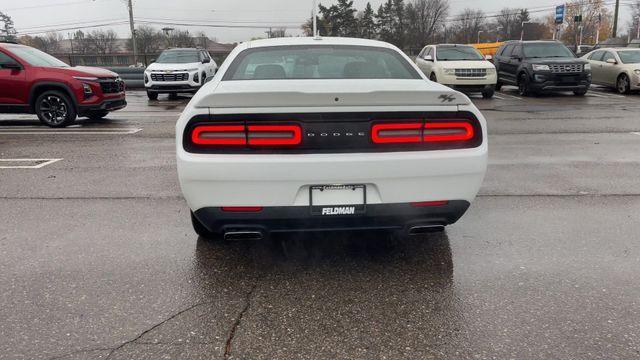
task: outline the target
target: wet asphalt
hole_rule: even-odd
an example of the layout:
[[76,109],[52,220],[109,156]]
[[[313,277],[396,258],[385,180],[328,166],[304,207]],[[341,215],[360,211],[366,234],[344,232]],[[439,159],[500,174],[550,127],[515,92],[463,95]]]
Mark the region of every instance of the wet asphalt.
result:
[[601,88],[584,98],[563,95],[523,99],[508,87],[493,100],[473,99],[488,119],[490,134],[490,167],[480,195],[464,218],[442,234],[400,239],[377,233],[332,233],[279,236],[271,241],[236,243],[207,243],[192,232],[188,211],[177,184],[173,135],[175,121],[188,99],[148,101],[141,91],[128,94],[129,106],[103,122],[83,122],[58,134],[38,126],[32,116],[0,115],[0,159],[62,159],[39,169],[0,169],[0,359],[313,359],[336,358],[363,359],[634,359],[640,355],[640,94],[621,96]]

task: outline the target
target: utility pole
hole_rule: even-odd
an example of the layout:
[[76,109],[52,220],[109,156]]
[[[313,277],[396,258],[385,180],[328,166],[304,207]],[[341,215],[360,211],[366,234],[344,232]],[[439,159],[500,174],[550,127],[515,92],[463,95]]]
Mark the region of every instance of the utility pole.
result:
[[619,12],[620,0],[616,0],[614,15],[614,21],[612,33],[612,37],[615,38],[617,37],[618,20],[619,16]]
[[133,9],[132,0],[128,0],[128,4],[129,18],[131,35],[133,52],[134,62],[134,63],[137,67],[138,61],[138,55],[136,38],[135,33],[135,27],[134,22]]
[[313,26],[313,37],[317,37],[319,34],[318,35],[317,24],[317,0],[313,0],[312,18]]

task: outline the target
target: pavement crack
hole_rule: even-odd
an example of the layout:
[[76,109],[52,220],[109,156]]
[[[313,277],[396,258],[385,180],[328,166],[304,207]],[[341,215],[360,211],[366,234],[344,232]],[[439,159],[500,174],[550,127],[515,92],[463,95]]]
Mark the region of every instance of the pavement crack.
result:
[[141,333],[133,339],[125,342],[114,348],[110,349],[111,350],[105,359],[105,360],[109,360],[113,354],[127,345],[134,343],[145,335],[157,328],[174,319],[179,316],[196,308],[205,305],[210,304],[210,302],[201,302],[203,303],[198,303],[180,311],[172,315],[159,323],[157,323]]
[[231,355],[232,347],[232,343],[236,333],[237,329],[239,326],[245,313],[249,310],[254,291],[255,291],[258,285],[258,282],[256,282],[247,294],[245,300],[245,305],[236,318],[229,333],[228,337],[226,341],[224,355],[224,359],[229,359]]

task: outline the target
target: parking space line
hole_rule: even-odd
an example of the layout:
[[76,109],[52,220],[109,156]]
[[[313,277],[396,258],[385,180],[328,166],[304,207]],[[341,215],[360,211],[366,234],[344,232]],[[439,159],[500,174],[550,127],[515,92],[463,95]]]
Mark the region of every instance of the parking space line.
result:
[[631,134],[640,136],[640,132],[632,132]]
[[512,99],[523,100],[524,100],[523,98],[513,95],[507,94],[503,92],[499,93],[503,96],[505,96]]
[[78,134],[83,135],[132,135],[143,130],[140,128],[111,128],[93,129],[75,128],[57,129],[45,130],[41,127],[2,127],[0,130],[0,135],[67,135],[71,134],[76,135]]
[[[39,169],[57,162],[64,159],[58,159],[0,159],[0,169]],[[37,163],[34,165],[1,165],[4,163]]]
[[494,95],[495,98],[502,100],[506,100],[507,99],[498,95]]
[[588,94],[593,94],[591,95],[607,98],[626,98],[626,97],[622,95],[614,94],[592,89]]

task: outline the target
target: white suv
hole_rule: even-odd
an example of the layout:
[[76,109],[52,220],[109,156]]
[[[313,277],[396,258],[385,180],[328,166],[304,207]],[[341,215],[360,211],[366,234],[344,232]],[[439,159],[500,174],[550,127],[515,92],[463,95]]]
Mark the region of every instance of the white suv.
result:
[[191,48],[183,48],[181,49],[171,49],[163,51],[157,60],[146,68],[144,76],[144,81],[149,99],[156,100],[159,94],[166,93],[174,96],[179,93],[195,93],[205,83],[207,78],[215,76],[218,66],[206,50]]
[[421,52],[416,59],[416,64],[430,80],[437,82],[457,90],[467,93],[480,92],[484,98],[492,98],[494,94],[497,81],[497,75],[495,66],[490,62],[486,60],[480,52],[472,46],[466,45],[431,45],[425,47]]

